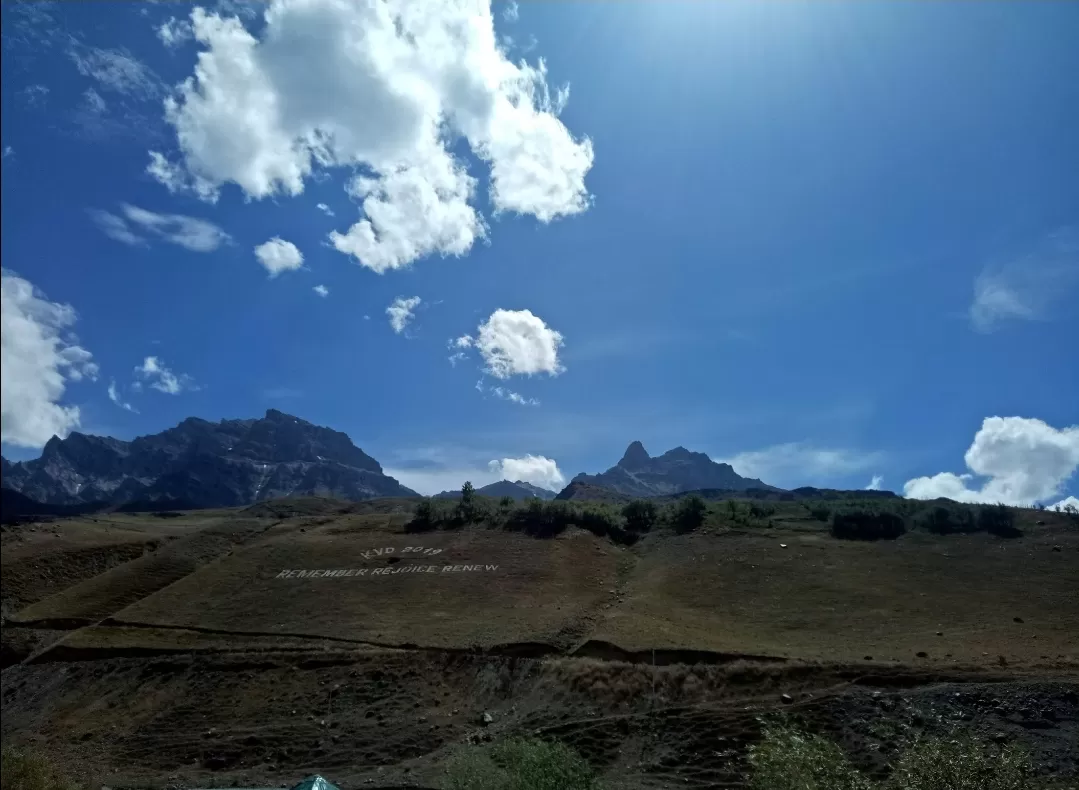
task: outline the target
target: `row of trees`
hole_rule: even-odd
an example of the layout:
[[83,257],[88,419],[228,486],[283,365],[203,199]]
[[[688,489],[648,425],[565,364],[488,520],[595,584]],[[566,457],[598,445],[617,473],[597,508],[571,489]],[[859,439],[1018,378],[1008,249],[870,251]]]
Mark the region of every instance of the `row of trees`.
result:
[[465,482],[458,501],[426,499],[419,504],[408,529],[413,532],[460,528],[466,525],[483,523],[540,537],[551,537],[574,525],[622,544],[634,544],[641,535],[663,524],[680,533],[693,531],[703,525],[709,507],[699,496],[691,495],[664,506],[648,500],[634,500],[621,507],[599,502],[543,501],[535,497],[518,504],[508,496],[497,501],[477,495],[471,483]]

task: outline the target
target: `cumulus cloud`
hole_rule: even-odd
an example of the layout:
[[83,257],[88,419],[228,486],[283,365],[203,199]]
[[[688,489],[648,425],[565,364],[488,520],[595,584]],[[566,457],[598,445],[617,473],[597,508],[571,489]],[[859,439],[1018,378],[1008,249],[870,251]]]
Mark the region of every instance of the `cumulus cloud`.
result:
[[[1027,506],[1048,500],[1060,494],[1065,484],[1079,465],[1079,425],[1057,429],[1040,420],[1018,417],[988,417],[984,421],[963,458],[969,473],[957,474],[946,472],[910,480],[904,485],[904,496],[919,499],[947,498],[963,502],[1000,502],[1012,505]],[[980,484],[975,477],[984,478]]]
[[81,347],[69,332],[77,319],[76,311],[69,305],[51,302],[27,280],[6,269],[0,272],[0,324],[0,416],[0,438],[3,442],[22,447],[41,447],[54,435],[64,437],[80,424],[79,407],[61,405],[67,382],[96,377],[98,370],[90,352]]
[[156,356],[147,356],[141,365],[136,367],[135,372],[139,386],[144,382],[152,388],[166,394],[177,395],[186,390],[197,389],[191,377],[184,374],[177,375],[172,371]]
[[105,89],[141,99],[149,99],[159,96],[162,91],[162,85],[155,72],[127,51],[122,49],[105,49],[75,44],[68,53],[81,74],[94,80]]
[[313,287],[313,291],[319,296],[324,298],[329,295],[329,290],[325,285],[320,284]]
[[410,322],[414,319],[414,309],[422,302],[419,296],[407,298],[397,297],[393,302],[385,311],[389,317],[390,325],[395,333],[400,334],[405,331]]
[[544,373],[555,376],[565,371],[558,357],[559,348],[563,345],[563,335],[547,326],[544,321],[527,310],[518,311],[498,309],[479,327],[477,336],[460,347],[465,348],[474,344],[484,359],[486,371],[497,378],[504,379],[514,375],[529,375]]
[[1074,496],[1069,496],[1050,506],[1048,509],[1060,512],[1066,511],[1070,509],[1074,509],[1079,510],[1079,499]]
[[503,458],[499,460],[492,460],[489,464],[489,469],[498,475],[500,479],[507,479],[513,481],[521,480],[551,490],[560,490],[565,484],[565,478],[554,459],[529,454],[518,458]]
[[283,272],[297,270],[302,268],[304,259],[299,249],[292,243],[277,237],[275,237],[254,248],[254,252],[260,264],[267,270],[270,278],[274,278]]
[[124,401],[121,397],[115,382],[111,380],[107,388],[107,393],[110,401],[121,408],[131,412],[138,413],[131,403]]
[[740,453],[726,460],[740,475],[761,479],[772,484],[806,485],[831,480],[867,470],[882,460],[881,453],[864,452],[848,449],[819,447],[805,442],[793,442],[780,444],[758,450]]
[[558,117],[569,89],[549,90],[545,64],[511,63],[496,42],[490,2],[447,3],[407,1],[274,0],[264,8],[264,24],[256,37],[241,20],[196,8],[191,15],[192,31],[202,48],[194,72],[165,102],[165,116],[175,130],[181,160],[172,163],[155,151],[148,171],[173,190],[190,189],[211,200],[222,185],[233,182],[251,198],[302,193],[306,179],[321,169],[340,166],[362,169],[347,190],[362,206],[362,217],[346,231],[331,233],[330,243],[365,266],[381,273],[429,255],[464,255],[488,230],[473,201],[477,180],[466,172],[466,163],[451,152],[452,140],[463,139],[489,170],[490,200],[495,211],[533,215],[542,222],[586,211],[591,201],[584,180],[594,161],[591,140],[574,137]]
[[170,49],[178,47],[193,38],[193,30],[189,21],[185,20],[178,20],[174,17],[171,17],[156,29],[156,34],[163,44]]
[[216,225],[208,221],[183,215],[169,214],[159,214],[128,204],[122,204],[120,215],[98,210],[90,210],[90,216],[104,233],[115,240],[134,246],[147,244],[146,236],[151,236],[182,247],[194,252],[210,252],[215,250],[223,243],[231,241],[230,236]]
[[1079,281],[1079,228],[1066,228],[1051,235],[1034,250],[1025,256],[985,268],[975,281],[973,301],[969,310],[970,319],[975,329],[988,333],[1007,320],[1042,320],[1048,318],[1055,303],[1066,297]]
[[876,491],[881,489],[883,481],[883,477],[880,475],[873,475],[870,481],[865,490],[871,490]]

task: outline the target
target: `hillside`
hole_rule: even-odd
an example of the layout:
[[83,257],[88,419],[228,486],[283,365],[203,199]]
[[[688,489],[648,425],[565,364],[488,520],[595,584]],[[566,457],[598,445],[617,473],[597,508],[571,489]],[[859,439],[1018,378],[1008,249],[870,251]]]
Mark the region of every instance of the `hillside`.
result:
[[713,462],[705,453],[692,452],[680,446],[652,458],[638,440],[630,444],[619,462],[603,473],[592,475],[580,473],[570,483],[605,489],[630,497],[650,497],[681,493],[701,489],[720,489],[734,491],[744,491],[748,489],[779,490],[759,480],[738,475],[729,464]]
[[[499,499],[507,496],[517,502],[532,498],[538,498],[542,500],[555,499],[556,492],[520,480],[513,482],[506,480],[502,480],[475,489],[475,493],[479,495]],[[461,495],[460,489],[438,493],[434,498],[443,499],[459,499]]]
[[[425,500],[377,499],[357,503],[315,498],[267,501],[248,508],[158,515],[117,513],[8,528],[3,532],[3,735],[29,738],[91,786],[231,785],[281,787],[316,769],[349,786],[438,786],[441,767],[460,744],[533,732],[564,740],[587,756],[613,787],[739,787],[740,756],[759,730],[758,717],[786,706],[842,738],[862,766],[881,766],[894,730],[912,721],[961,721],[985,737],[1006,738],[1033,750],[1040,765],[1062,777],[1079,777],[1079,660],[1079,608],[1071,573],[1079,556],[1079,526],[1066,514],[1014,510],[1015,538],[979,532],[979,508],[837,492],[833,499],[716,500],[696,529],[681,534],[662,518],[629,546],[569,525],[541,539],[498,519],[416,533],[412,510]],[[904,515],[911,528],[896,540],[839,540],[830,533],[828,514],[878,508]],[[617,512],[611,505],[559,501],[542,506],[583,523],[585,507]],[[937,534],[946,523],[975,532]]]
[[[354,445],[344,433],[315,425],[270,408],[263,418],[212,422],[192,417],[161,433],[140,437],[130,442],[73,432],[65,439],[52,437],[37,460],[14,463],[4,460],[2,485],[42,505],[88,505],[113,506],[136,502],[176,508],[231,507],[279,497],[307,494],[359,499],[381,496],[415,496],[414,492],[384,474],[379,463]],[[20,500],[21,508],[32,510],[33,506]]]

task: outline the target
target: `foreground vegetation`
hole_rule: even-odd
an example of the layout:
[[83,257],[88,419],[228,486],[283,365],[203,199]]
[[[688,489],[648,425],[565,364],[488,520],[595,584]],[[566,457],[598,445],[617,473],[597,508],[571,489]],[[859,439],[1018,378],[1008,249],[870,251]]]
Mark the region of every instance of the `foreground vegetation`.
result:
[[[826,526],[834,537],[849,540],[892,540],[914,530],[940,535],[986,533],[1002,538],[1021,537],[1022,531],[1017,524],[1019,509],[1003,505],[972,505],[945,500],[921,501],[857,492],[815,492],[810,496],[795,498],[796,492],[784,492],[770,500],[723,498],[706,499],[695,493],[663,500],[639,499],[620,504],[595,501],[528,500],[518,503],[508,497],[496,500],[478,495],[467,482],[459,500],[427,499],[420,502],[407,530],[414,532],[458,529],[472,523],[521,532],[540,538],[554,537],[573,525],[623,545],[631,545],[653,529],[667,529],[681,534],[704,528],[765,528],[809,522]],[[1064,514],[1078,523],[1074,514]]]
[[[784,723],[765,725],[761,740],[749,749],[746,782],[750,790],[1050,790],[1055,786],[1035,776],[1030,756],[1017,746],[986,744],[963,732],[949,737],[916,737],[894,763],[887,779],[873,779],[857,769],[837,744]],[[456,754],[449,763],[443,785],[448,790],[597,790],[600,786],[590,766],[576,752],[561,743],[516,739],[489,747],[467,747]]]
[[74,790],[75,785],[68,779],[45,757],[31,751],[10,746],[4,746],[0,755],[0,790]]

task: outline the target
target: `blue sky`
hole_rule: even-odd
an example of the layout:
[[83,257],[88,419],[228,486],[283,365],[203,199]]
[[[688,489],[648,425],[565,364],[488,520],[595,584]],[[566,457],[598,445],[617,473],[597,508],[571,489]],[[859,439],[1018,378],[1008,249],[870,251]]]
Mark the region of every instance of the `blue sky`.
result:
[[405,483],[429,491],[519,474],[547,486],[611,466],[634,438],[656,454],[681,444],[780,486],[883,487],[922,496],[1052,503],[1079,491],[1073,474],[1079,462],[1079,144],[1079,7],[1073,4],[707,3],[336,4],[330,0],[282,0],[259,6],[230,0],[203,8],[177,3],[3,4],[3,87],[4,457],[32,458],[50,435],[75,430],[133,438],[195,415],[209,419],[258,416],[271,406],[344,431]]

